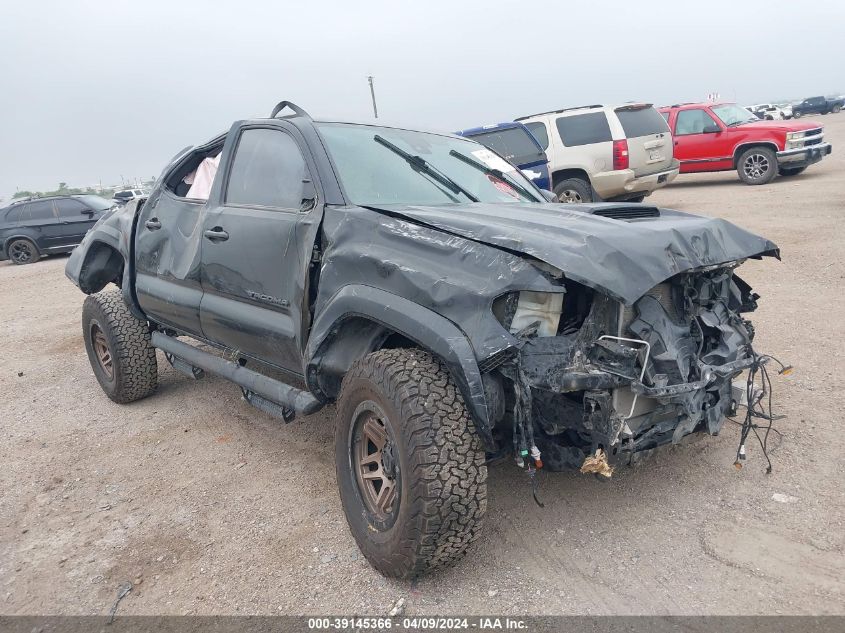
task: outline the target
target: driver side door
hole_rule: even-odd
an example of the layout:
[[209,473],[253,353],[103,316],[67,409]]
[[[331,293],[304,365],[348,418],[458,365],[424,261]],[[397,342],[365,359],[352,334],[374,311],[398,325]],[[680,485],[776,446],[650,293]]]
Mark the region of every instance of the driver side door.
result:
[[674,155],[681,163],[684,172],[713,171],[731,167],[732,159],[727,138],[729,132],[704,108],[694,108],[678,111],[675,119],[674,140]]
[[202,225],[201,278],[203,293],[200,311],[202,331],[207,339],[224,347],[297,374],[302,372],[303,335],[310,317],[307,285],[315,239],[321,215],[312,174],[316,173],[304,140],[295,128],[283,121],[258,121],[234,126],[226,143],[234,149],[228,152],[221,163]]

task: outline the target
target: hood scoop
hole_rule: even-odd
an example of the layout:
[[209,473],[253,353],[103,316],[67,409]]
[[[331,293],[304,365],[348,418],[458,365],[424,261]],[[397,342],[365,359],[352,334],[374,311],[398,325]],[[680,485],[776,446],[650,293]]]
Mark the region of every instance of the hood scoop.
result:
[[660,210],[656,207],[638,204],[627,206],[597,206],[589,210],[594,215],[617,220],[622,220],[626,221],[649,218],[655,218],[660,217]]

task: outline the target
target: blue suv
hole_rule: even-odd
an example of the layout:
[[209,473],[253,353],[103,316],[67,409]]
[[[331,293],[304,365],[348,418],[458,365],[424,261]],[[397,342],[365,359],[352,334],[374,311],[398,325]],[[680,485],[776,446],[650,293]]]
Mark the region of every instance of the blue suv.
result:
[[550,183],[547,156],[539,143],[524,124],[517,122],[506,122],[497,124],[467,129],[457,132],[458,135],[471,138],[499,154],[510,163],[515,166],[540,189],[550,190]]

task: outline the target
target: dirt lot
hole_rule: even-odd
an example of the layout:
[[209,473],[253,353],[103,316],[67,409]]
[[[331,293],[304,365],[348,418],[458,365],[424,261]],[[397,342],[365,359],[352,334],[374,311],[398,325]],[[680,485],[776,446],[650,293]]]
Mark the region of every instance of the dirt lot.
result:
[[668,448],[637,468],[620,470],[608,484],[577,474],[542,474],[540,493],[546,509],[534,505],[526,477],[508,462],[491,469],[488,518],[483,539],[459,565],[414,583],[385,580],[359,556],[339,506],[332,455],[334,409],[285,426],[242,402],[238,388],[212,377],[194,384],[173,371],[160,356],[161,388],[156,396],[129,406],[116,406],[103,395],[89,367],[79,329],[83,295],[64,278],[64,256],[21,267],[0,263],[0,464],[0,614],[105,614],[123,580],[137,583],[120,607],[123,614],[385,613],[400,596],[407,600],[407,613],[684,614],[845,614],[845,478],[843,437],[845,348],[845,228],[845,114],[822,117],[835,154],[802,175],[761,187],[744,186],[733,173],[686,177],[650,198],[661,205],[724,217],[770,237],[782,247],[783,261],[748,262],[741,273],[763,297],[756,317],[757,347],[797,366],[793,376],[775,378],[775,407],[787,415],[772,443],[773,474],[766,476],[761,452],[752,444],[746,469],[732,468],[739,430],[729,423],[718,438],[701,437],[681,446]]

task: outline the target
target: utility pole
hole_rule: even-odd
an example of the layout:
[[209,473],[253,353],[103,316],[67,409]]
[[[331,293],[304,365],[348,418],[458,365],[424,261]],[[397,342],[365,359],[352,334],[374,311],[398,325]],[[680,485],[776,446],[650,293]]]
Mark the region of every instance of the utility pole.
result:
[[368,81],[371,93],[373,108],[374,114],[374,118],[378,118],[375,94],[374,91],[374,86],[373,82],[374,78],[373,76],[368,76]]

